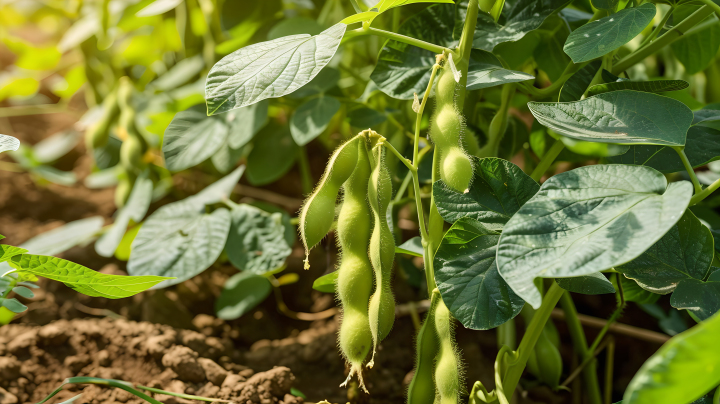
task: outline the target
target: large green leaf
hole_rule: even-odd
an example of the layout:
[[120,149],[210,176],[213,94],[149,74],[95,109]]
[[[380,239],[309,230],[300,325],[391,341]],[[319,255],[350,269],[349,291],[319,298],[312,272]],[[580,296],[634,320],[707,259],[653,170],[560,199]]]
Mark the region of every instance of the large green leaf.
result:
[[104,224],[104,220],[100,215],[70,222],[32,238],[21,244],[21,247],[26,249],[31,253],[41,255],[54,255],[59,254],[71,248],[89,241],[98,234]]
[[699,25],[682,36],[671,44],[672,50],[676,57],[683,65],[687,74],[695,74],[707,68],[714,60],[720,46],[720,27],[712,17],[712,19]]
[[670,302],[672,306],[678,309],[685,309],[691,312],[701,320],[706,320],[720,310],[720,276],[711,276],[706,283],[696,279],[686,279],[678,283],[676,290],[672,294]]
[[224,143],[228,135],[228,126],[221,118],[205,116],[204,106],[198,105],[176,114],[172,121],[165,131],[162,148],[166,166],[171,171],[180,171],[198,165],[212,156]]
[[482,330],[494,328],[515,317],[521,310],[525,302],[518,297],[498,273],[495,258],[499,233],[486,228],[479,222],[467,216],[459,220],[448,230],[436,252],[434,259],[435,280],[446,305],[452,313],[466,328]]
[[701,397],[720,383],[720,344],[718,344],[718,335],[720,335],[720,313],[715,316],[672,338],[659,349],[652,357],[647,360],[636,374],[626,389],[623,399],[623,404],[688,404]]
[[124,276],[99,273],[83,266],[60,258],[41,255],[24,254],[13,258],[11,265],[21,273],[27,273],[61,282],[79,292],[89,296],[115,299],[129,297],[148,289],[163,281],[172,279],[167,277],[155,276]]
[[209,214],[202,214],[194,204],[185,200],[166,205],[157,210],[146,220],[132,243],[130,258],[127,265],[128,272],[132,275],[147,275],[170,276],[177,278],[161,285],[165,287],[185,281],[202,272],[216,261],[225,245],[230,225],[230,215],[228,209],[220,208]]
[[529,102],[528,107],[538,121],[545,126],[565,136],[581,140],[604,143],[625,144],[651,144],[675,146],[684,146],[686,135],[693,118],[692,111],[681,102],[655,94],[626,90],[600,94],[580,101],[564,103],[542,102]]
[[[378,57],[378,61],[370,77],[382,92],[393,98],[410,100],[414,98],[414,93],[423,94],[428,84],[432,68],[436,62],[435,53],[423,49],[393,40],[388,39]],[[398,33],[442,46],[453,47],[457,42],[452,39],[452,30],[454,23],[454,6],[441,4],[429,7],[411,17],[400,26]]]
[[270,41],[255,44],[245,47],[226,56],[213,66],[208,75],[205,88],[208,114],[210,115],[249,105],[265,99],[279,97],[293,92],[309,82],[333,57],[345,32],[347,25],[339,23],[315,36],[302,34],[285,37]]
[[295,162],[299,148],[291,136],[290,129],[286,126],[281,126],[270,125],[262,130],[257,138],[254,142],[252,150],[248,157],[247,179],[253,185],[265,185],[271,183],[280,178],[292,167]]
[[229,174],[213,183],[195,195],[187,198],[180,202],[191,204],[196,210],[200,211],[204,209],[205,205],[209,205],[221,202],[226,199],[229,199],[231,194],[245,170],[245,166],[244,165],[237,168]]
[[[659,295],[648,291],[642,288],[633,280],[621,275],[620,277],[611,277],[611,282],[616,289],[622,288],[625,300],[629,302],[634,302],[640,304],[653,304],[661,297]],[[617,282],[619,278],[621,287]]]
[[272,292],[272,286],[270,282],[267,278],[248,272],[242,272],[234,275],[226,281],[222,291],[215,304],[216,315],[220,318],[226,320],[235,320],[254,308],[266,298]]
[[665,294],[672,292],[680,281],[687,279],[703,280],[708,274],[714,255],[714,241],[710,230],[698,220],[691,211],[687,210],[676,224],[656,243],[637,258],[616,268],[624,273],[626,277],[633,279],[643,288],[654,293]]
[[608,269],[631,261],[654,244],[680,219],[688,205],[692,192],[691,183],[684,181],[668,184],[664,176],[651,168],[637,166],[596,165],[583,167],[556,175],[545,182],[536,195],[523,205],[504,227],[497,254],[499,272],[515,292],[534,307],[539,307],[542,298],[532,281],[537,277],[549,278],[581,276]]
[[0,153],[7,151],[17,151],[20,146],[19,140],[14,137],[7,135],[0,135]]
[[476,157],[472,157],[474,172],[473,180],[467,193],[458,193],[450,188],[441,180],[433,184],[433,195],[439,212],[446,221],[453,223],[464,217],[470,217],[478,221],[484,226],[492,230],[501,230],[505,224],[539,189],[539,185],[516,165],[508,161],[497,158],[488,158],[480,159]]
[[612,283],[601,273],[592,273],[587,275],[568,278],[558,278],[557,282],[560,287],[571,292],[592,295],[612,293],[615,293],[615,289]]
[[4,244],[0,244],[0,263],[6,262],[15,256],[29,252],[26,249],[19,247]]
[[565,53],[571,57],[574,63],[579,63],[597,58],[617,49],[627,43],[641,33],[646,26],[653,20],[656,13],[656,6],[650,2],[637,7],[627,8],[609,16],[591,22],[578,28],[569,35],[564,47]]
[[630,90],[653,93],[657,93],[682,90],[688,87],[689,83],[683,80],[664,80],[642,81],[636,81],[625,80],[619,81],[593,85],[588,90],[588,97],[607,92],[625,90]]
[[139,222],[143,219],[149,208],[152,198],[153,185],[152,180],[148,178],[148,172],[144,171],[136,180],[127,202],[119,211],[116,216],[113,224],[96,242],[95,249],[99,256],[108,257],[113,256],[124,235],[131,220]]
[[474,90],[496,86],[509,83],[525,81],[534,79],[535,77],[529,74],[523,72],[505,69],[495,55],[489,52],[475,49],[471,53],[471,55],[467,77],[467,90]]
[[313,283],[313,289],[325,293],[335,293],[335,287],[339,274],[337,270],[328,274],[322,276],[316,279]]
[[[566,22],[558,15],[552,15],[546,19],[544,23],[536,30],[529,34],[538,38],[539,42],[533,52],[532,57],[537,64],[538,68],[547,74],[551,81],[556,81],[563,73],[571,59],[563,52],[563,46],[570,32],[570,28]],[[512,49],[516,44],[507,44],[507,48]]]
[[[497,24],[488,13],[479,13],[473,44],[474,48],[488,51],[492,51],[496,45],[506,42],[512,42],[520,40],[528,33],[540,27],[546,18],[569,3],[567,0],[517,0],[509,8],[506,4],[507,10],[504,14],[506,18],[503,25]],[[460,15],[455,31],[457,37],[467,9],[467,2],[463,2],[459,7]]]
[[566,102],[577,101],[581,99],[588,87],[590,85],[602,64],[602,63],[599,59],[588,64],[574,74],[566,81],[561,90],[559,100],[562,102]]
[[236,109],[226,114],[225,118],[230,127],[227,139],[228,145],[233,149],[238,149],[250,142],[255,134],[267,123],[268,107],[269,102],[265,100],[245,107]]
[[[685,170],[683,163],[676,151],[669,147],[652,145],[631,146],[627,153],[617,156],[613,156],[608,159],[609,163],[623,164],[644,165],[666,173],[672,173]],[[688,130],[684,151],[692,167],[699,167],[716,160],[720,159],[720,131],[712,128],[695,125]]]
[[250,205],[241,204],[232,209],[230,213],[232,221],[225,249],[231,263],[237,268],[243,271],[261,274],[274,270],[281,266],[292,251],[285,239],[285,228],[282,222],[282,215],[278,213],[270,214]]
[[333,97],[327,96],[322,96],[311,99],[300,105],[295,111],[290,121],[290,130],[293,138],[298,145],[303,146],[321,134],[328,126],[333,116],[339,111],[341,104],[338,100]]

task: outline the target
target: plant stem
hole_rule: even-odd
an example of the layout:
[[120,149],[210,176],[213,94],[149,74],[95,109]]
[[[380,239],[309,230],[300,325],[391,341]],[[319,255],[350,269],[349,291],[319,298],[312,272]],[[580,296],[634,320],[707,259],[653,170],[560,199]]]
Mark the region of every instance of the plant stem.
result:
[[560,77],[548,87],[542,89],[538,89],[531,85],[525,82],[520,82],[519,84],[521,89],[523,89],[528,93],[537,99],[541,99],[549,96],[562,87],[567,80],[571,77],[579,70],[586,66],[590,62],[585,62],[577,64],[570,62],[566,67],[564,71]]
[[656,40],[638,49],[621,60],[613,67],[612,74],[618,75],[630,67],[675,41],[684,35],[689,29],[702,21],[713,13],[713,9],[708,5],[704,5],[692,14],[682,21]]
[[137,389],[152,392],[154,393],[167,395],[181,398],[191,400],[203,401],[210,402],[218,402],[229,403],[233,401],[229,400],[226,400],[211,398],[181,393],[176,393],[154,388],[144,386],[140,385],[136,385]]
[[666,13],[658,25],[651,33],[648,37],[645,38],[641,44],[638,49],[643,47],[654,40],[659,34],[663,28],[667,23],[669,19],[675,10],[675,6],[671,6],[670,10]]
[[715,392],[713,398],[713,404],[720,404],[720,387],[718,387]]
[[720,178],[706,188],[699,192],[694,195],[693,196],[690,201],[689,206],[692,206],[700,202],[712,194],[716,190],[720,187]]
[[[360,13],[367,10],[366,6],[364,9],[357,1],[358,0],[350,0],[350,2],[352,5],[356,13]],[[364,7],[364,4],[363,5]]]
[[613,380],[613,371],[614,363],[615,345],[614,338],[610,337],[609,338],[608,344],[606,352],[606,369],[604,387],[604,394],[605,404],[612,404]]
[[517,351],[518,355],[517,360],[509,366],[503,381],[503,388],[507,395],[512,396],[529,358],[542,331],[551,314],[552,310],[563,295],[564,291],[554,280],[544,297],[541,305],[532,318],[521,341]]
[[596,374],[597,370],[596,366],[597,362],[593,357],[593,351],[588,350],[587,341],[583,329],[578,317],[576,309],[569,292],[564,292],[560,300],[560,304],[565,314],[566,321],[576,353],[578,354],[583,361],[588,360],[588,358],[592,358],[583,371],[583,378],[586,390],[591,404],[602,404],[599,385]]
[[716,4],[713,0],[699,0],[714,11],[718,17],[719,19],[720,17],[720,5]]
[[313,183],[314,183],[310,169],[307,153],[305,146],[299,148],[298,153],[298,161],[300,169],[302,190],[304,195],[309,195],[313,190]]
[[557,139],[550,148],[543,156],[537,167],[533,171],[530,176],[534,180],[539,183],[540,181],[547,170],[553,163],[557,157],[564,148],[564,143],[559,139]]
[[463,29],[457,49],[462,59],[468,61],[471,53],[475,30],[477,22],[477,17],[479,9],[478,0],[469,0],[468,6]]
[[695,194],[702,192],[702,187],[696,175],[692,166],[684,152],[684,146],[677,147],[671,147],[676,151],[680,158],[686,170],[689,175],[695,190]]
[[491,122],[489,127],[488,136],[488,141],[486,145],[482,147],[478,154],[479,157],[496,157],[498,154],[501,141],[507,128],[508,112],[512,99],[515,93],[516,86],[513,82],[502,86],[501,97],[501,104]]
[[364,27],[346,32],[341,43],[344,43],[358,36],[370,35],[374,35],[404,43],[428,50],[437,54],[443,53],[450,50],[441,46],[403,35],[392,32],[370,27]]

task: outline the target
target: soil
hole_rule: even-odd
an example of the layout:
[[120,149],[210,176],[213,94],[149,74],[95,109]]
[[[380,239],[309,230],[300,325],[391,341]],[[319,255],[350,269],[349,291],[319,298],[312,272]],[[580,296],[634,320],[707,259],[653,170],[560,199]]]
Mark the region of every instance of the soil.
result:
[[[118,379],[141,385],[172,391],[230,400],[240,403],[292,403],[304,401],[290,394],[291,386],[305,394],[309,402],[400,403],[412,374],[415,326],[410,316],[399,317],[389,337],[380,345],[375,368],[368,370],[365,379],[371,395],[362,394],[355,383],[348,389],[338,387],[347,373],[336,346],[337,317],[309,322],[289,318],[279,312],[277,302],[270,298],[240,320],[224,321],[214,317],[214,302],[227,278],[237,271],[228,265],[217,265],[191,280],[170,288],[120,300],[107,300],[80,295],[59,283],[41,280],[35,299],[21,299],[30,309],[12,324],[0,328],[0,404],[38,402],[70,376],[91,376]],[[100,214],[110,224],[114,212],[113,189],[87,189],[82,183],[92,164],[81,143],[55,166],[75,172],[81,181],[70,187],[38,184],[28,174],[0,170],[0,233],[8,238],[2,241],[15,246],[34,236],[71,221]],[[300,282],[282,287],[284,301],[290,309],[314,314],[335,306],[334,297],[311,290],[313,280],[334,268],[335,252],[331,238],[311,254],[311,270],[302,270],[303,249],[297,243],[287,262],[287,271],[300,274]],[[457,339],[464,361],[467,388],[479,379],[490,389],[494,386],[492,368],[497,349],[495,331],[480,332],[457,328]],[[79,114],[53,114],[28,117],[0,118],[0,133],[10,134],[29,144],[73,125]],[[634,373],[660,345],[616,335],[614,401],[618,401]],[[86,386],[70,385],[50,402],[61,402],[82,392],[81,403],[138,403],[142,401],[119,390],[96,385]],[[125,262],[96,255],[92,245],[70,249],[61,256],[105,273],[124,274]],[[573,395],[565,391],[553,392],[527,377],[521,386],[521,402],[570,403]],[[575,296],[579,312],[607,319],[615,307],[614,296]],[[657,322],[632,304],[619,321],[659,332]],[[413,287],[397,275],[394,290],[399,304],[424,299],[423,291]],[[563,339],[564,378],[570,374],[572,357],[569,334],[561,321],[556,323]],[[328,151],[315,146],[309,149],[313,175],[319,179]],[[300,200],[299,179],[288,177],[281,188],[276,185],[267,189]],[[178,197],[199,191],[184,180],[177,182]],[[185,403],[190,401],[167,396],[156,397],[164,403]],[[604,374],[604,355],[600,355],[599,374]],[[597,330],[587,329],[589,339]],[[0,161],[12,161],[6,156],[0,156]],[[665,297],[660,303],[669,308]],[[150,207],[155,210],[163,201]]]

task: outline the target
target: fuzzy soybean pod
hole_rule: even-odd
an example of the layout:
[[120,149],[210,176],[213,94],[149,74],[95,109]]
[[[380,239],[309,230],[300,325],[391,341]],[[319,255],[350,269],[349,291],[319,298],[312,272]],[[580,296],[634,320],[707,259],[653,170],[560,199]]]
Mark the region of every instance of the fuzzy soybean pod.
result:
[[449,310],[440,297],[434,316],[435,329],[439,343],[439,349],[436,357],[435,370],[435,382],[437,392],[435,402],[439,404],[458,404],[460,398],[463,393],[464,386],[460,369],[461,363],[459,353],[456,346],[453,329],[454,325],[453,318]]
[[385,162],[385,149],[380,140],[372,149],[371,156],[372,171],[368,188],[368,197],[373,214],[374,223],[368,251],[375,276],[375,289],[369,304],[369,312],[370,326],[373,338],[373,356],[367,366],[372,368],[374,364],[374,358],[379,344],[389,333],[392,328],[395,317],[395,302],[391,287],[392,270],[395,248],[394,237],[388,225],[386,217],[387,210],[392,197],[392,185],[390,175]]
[[370,207],[367,200],[367,190],[371,169],[368,154],[364,144],[357,141],[358,151],[357,165],[352,175],[343,186],[343,202],[337,221],[337,232],[338,246],[342,254],[336,286],[337,296],[342,306],[342,318],[338,338],[338,343],[343,355],[350,366],[350,372],[342,387],[346,386],[353,376],[357,375],[361,389],[367,392],[362,375],[362,368],[373,342],[368,313],[368,307],[373,284],[373,270],[367,253],[372,228]]
[[438,80],[436,92],[436,108],[431,119],[430,137],[439,153],[439,160],[438,165],[440,177],[446,184],[457,191],[462,192],[469,186],[473,173],[471,162],[463,147],[463,134],[465,127],[464,119],[459,109],[456,105],[456,90],[458,85],[452,71],[446,66],[441,72]]
[[355,169],[358,158],[358,145],[365,137],[360,134],[337,148],[331,157],[324,173],[317,187],[303,205],[300,214],[300,237],[306,250],[305,269],[309,269],[309,251],[323,239],[331,229],[335,214],[335,204],[340,188],[351,175]]
[[109,139],[111,126],[118,116],[120,112],[117,95],[116,91],[112,91],[104,100],[102,104],[102,114],[99,120],[87,130],[85,137],[87,150],[93,150],[99,148],[105,145]]
[[435,313],[439,301],[441,300],[439,291],[435,289],[432,295],[430,308],[422,325],[418,333],[416,341],[416,357],[414,374],[408,388],[408,404],[431,404],[435,401],[436,391],[434,376],[434,371],[435,359],[438,353],[439,347],[439,343],[435,327]]

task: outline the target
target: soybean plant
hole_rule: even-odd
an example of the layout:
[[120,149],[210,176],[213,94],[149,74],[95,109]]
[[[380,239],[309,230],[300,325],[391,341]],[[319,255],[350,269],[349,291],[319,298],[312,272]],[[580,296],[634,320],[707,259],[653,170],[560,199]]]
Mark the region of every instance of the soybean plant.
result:
[[[379,362],[381,342],[390,335],[396,317],[392,285],[394,253],[422,255],[429,308],[415,338],[415,370],[407,392],[408,404],[511,402],[526,367],[534,380],[559,392],[578,382],[588,403],[613,402],[613,340],[606,335],[630,302],[645,302],[671,292],[670,304],[700,324],[674,338],[644,365],[624,392],[624,403],[689,403],[714,390],[720,382],[717,366],[720,349],[710,336],[720,323],[720,269],[716,269],[714,215],[707,200],[720,186],[720,179],[699,176],[694,170],[720,158],[720,105],[687,105],[690,95],[670,94],[688,88],[689,72],[717,73],[712,56],[702,63],[688,56],[694,43],[689,37],[716,25],[720,7],[713,1],[672,1],[662,6],[646,1],[518,1],[382,0],[372,7],[350,0],[355,13],[316,35],[294,35],[248,46],[226,56],[211,68],[205,87],[208,116],[250,107],[268,98],[285,97],[310,84],[333,59],[363,37],[376,36],[387,39],[363,96],[378,88],[385,94],[378,105],[401,135],[403,147],[395,147],[388,125],[370,128],[353,137],[343,124],[337,126],[344,141],[332,154],[320,182],[301,208],[299,226],[309,268],[311,251],[335,226],[340,257],[335,288],[343,312],[338,345],[350,368],[343,387],[356,376],[362,390],[373,392],[363,373]],[[455,332],[457,323],[474,330],[497,329],[498,353],[494,363],[494,391],[476,380],[468,394]],[[616,295],[616,308],[593,341],[587,340],[570,293]],[[420,252],[397,246],[391,226],[397,205],[405,204],[417,215]],[[579,367],[563,368],[559,333],[549,318],[558,302],[563,309]],[[662,74],[682,64],[688,72],[666,80],[649,80],[646,74]],[[606,376],[601,393],[596,356],[607,347]],[[420,7],[402,25],[400,7],[414,3],[446,3]],[[395,188],[391,160],[401,162],[409,173]],[[691,364],[713,370],[706,375],[690,375],[683,370]],[[516,341],[515,317],[522,312],[525,325],[521,339]],[[421,178],[421,159],[431,158],[429,178]],[[390,17],[392,31],[376,28],[384,16]],[[351,66],[341,65],[353,80],[364,80]],[[658,51],[670,44],[677,58]],[[430,101],[435,105],[430,117],[424,112]],[[556,161],[573,163],[561,170]],[[648,57],[655,62],[635,68]],[[713,56],[720,45],[707,46]],[[403,150],[406,135],[413,143]]]

